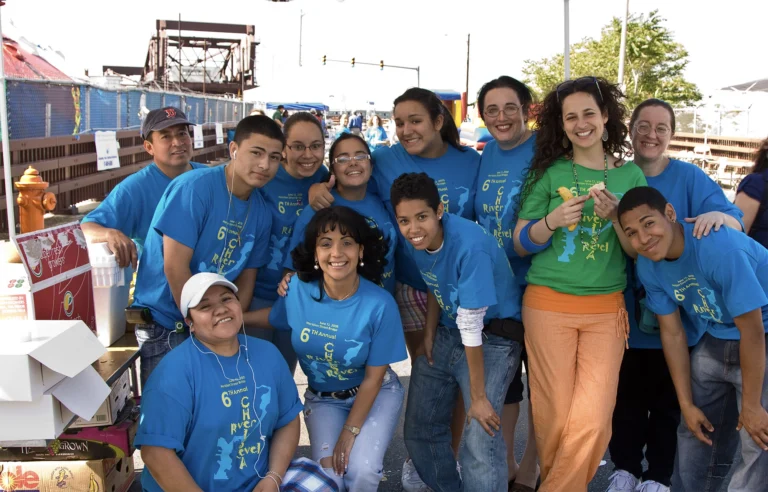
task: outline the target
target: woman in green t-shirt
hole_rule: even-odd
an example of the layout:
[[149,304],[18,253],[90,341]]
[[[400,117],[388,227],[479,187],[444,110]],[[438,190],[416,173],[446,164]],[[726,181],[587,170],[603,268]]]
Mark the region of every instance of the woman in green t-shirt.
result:
[[618,223],[616,213],[619,200],[628,189],[647,184],[642,172],[635,164],[621,160],[628,150],[625,106],[620,101],[623,96],[617,86],[595,77],[584,77],[562,83],[544,99],[538,117],[538,130],[534,156],[523,194],[514,235],[516,251],[521,255],[534,254],[523,305],[526,345],[531,365],[532,406],[541,466],[542,492],[585,492],[604,454],[611,435],[611,419],[615,402],[619,370],[628,333],[628,322],[622,292],[626,286],[625,253],[636,256]]

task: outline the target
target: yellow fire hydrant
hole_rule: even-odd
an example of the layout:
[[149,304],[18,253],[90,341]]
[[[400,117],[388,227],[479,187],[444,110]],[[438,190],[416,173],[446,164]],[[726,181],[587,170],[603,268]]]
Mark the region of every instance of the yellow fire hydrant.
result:
[[49,183],[42,180],[39,172],[30,165],[19,181],[14,183],[15,187],[20,191],[17,200],[20,211],[20,217],[19,217],[21,233],[26,233],[44,229],[44,214],[55,209],[57,202],[55,195],[50,192],[45,192]]

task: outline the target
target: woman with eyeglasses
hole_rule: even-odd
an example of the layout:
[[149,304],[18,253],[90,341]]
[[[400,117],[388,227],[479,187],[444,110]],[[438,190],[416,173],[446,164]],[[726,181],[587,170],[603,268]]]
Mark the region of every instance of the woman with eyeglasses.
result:
[[[625,294],[630,323],[629,349],[625,353],[621,366],[609,448],[615,469],[607,492],[638,489],[644,492],[669,491],[674,466],[678,427],[681,415],[676,393],[663,352],[658,323],[654,314],[645,308],[645,292],[637,277],[634,265],[627,267],[628,285]],[[677,212],[680,219],[694,224],[693,233],[699,239],[725,226],[742,231],[741,211],[727,199],[721,188],[697,166],[667,157],[667,149],[675,129],[675,113],[667,102],[657,99],[647,99],[635,108],[630,120],[630,135],[634,152],[634,163],[641,168],[649,185],[660,191]],[[694,347],[705,333],[706,325],[700,318],[693,319],[681,312],[689,347]],[[643,456],[648,460],[648,468],[643,472]],[[738,417],[734,405],[732,416]]]
[[[515,252],[512,236],[517,218],[517,206],[534,151],[536,136],[528,127],[529,111],[532,100],[532,93],[525,84],[509,76],[502,76],[483,85],[478,95],[478,109],[493,139],[487,143],[482,153],[476,189],[475,209],[477,222],[491,235],[495,237],[506,253],[518,284],[524,288],[526,284],[525,277],[530,265],[530,256],[522,257]],[[523,399],[522,362],[518,367],[505,398],[502,416],[502,428],[507,450],[507,465],[511,492],[533,492],[538,477],[537,454],[533,423],[529,422],[527,444],[519,466],[515,457],[515,429],[520,412],[520,403]],[[527,355],[524,348],[520,359],[527,364]]]
[[[269,247],[271,258],[266,267],[259,270],[254,291],[254,297],[249,310],[254,310],[270,306],[278,299],[277,286],[283,276],[283,264],[288,256],[290,239],[294,223],[307,204],[309,187],[324,180],[328,174],[326,169],[323,165],[325,146],[321,125],[315,117],[307,112],[299,112],[294,114],[286,121],[283,129],[287,143],[284,153],[284,159],[274,179],[267,184],[262,190],[263,195],[272,212],[272,226],[270,234]],[[292,374],[295,369],[297,360],[288,335],[277,331],[246,326],[248,335],[273,342],[284,356]]]
[[621,160],[628,150],[623,95],[617,86],[596,77],[584,77],[562,83],[544,98],[537,118],[538,130],[528,178],[524,187],[514,237],[515,247],[519,255],[533,255],[523,302],[523,318],[526,346],[531,368],[530,381],[534,422],[541,468],[541,492],[585,492],[601,461],[611,436],[611,418],[615,403],[618,374],[629,329],[623,294],[626,284],[624,250],[636,256],[617,220],[618,199],[629,189],[647,184],[642,172],[635,164]]
[[[397,235],[389,214],[378,196],[366,192],[372,172],[371,154],[367,144],[360,136],[349,133],[340,136],[331,146],[329,154],[331,175],[335,178],[336,186],[331,191],[334,201],[334,206],[345,206],[364,216],[371,229],[378,228],[388,248],[385,258],[387,262],[382,274],[382,286],[394,296],[395,288],[394,266]],[[315,211],[310,207],[305,207],[295,224],[289,248],[292,252],[304,239],[305,229],[315,215]],[[284,265],[286,269],[295,270],[290,254]]]

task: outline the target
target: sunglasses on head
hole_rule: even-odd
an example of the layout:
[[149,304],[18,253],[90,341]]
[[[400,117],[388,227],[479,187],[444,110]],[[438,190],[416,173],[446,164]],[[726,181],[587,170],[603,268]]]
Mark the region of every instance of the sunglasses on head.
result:
[[594,84],[598,91],[601,101],[604,102],[603,96],[597,78],[593,76],[588,76],[569,80],[563,82],[556,87],[556,93],[558,102],[560,102],[560,91],[570,91],[569,94],[576,91],[577,86],[585,87],[588,85]]

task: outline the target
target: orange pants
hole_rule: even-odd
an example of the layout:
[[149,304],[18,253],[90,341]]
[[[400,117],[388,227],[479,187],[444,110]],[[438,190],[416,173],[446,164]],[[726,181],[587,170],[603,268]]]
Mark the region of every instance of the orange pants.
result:
[[[566,296],[570,298],[580,298],[574,307],[573,299],[563,299],[564,294],[555,293],[547,303],[548,309],[544,311],[539,294],[546,293],[535,286],[528,303],[524,302],[522,314],[525,331],[525,341],[531,368],[529,373],[533,416],[541,470],[541,492],[586,492],[588,484],[595,474],[610,441],[612,416],[615,404],[619,373],[628,331],[628,321],[621,294],[604,296]],[[591,314],[553,311],[554,307],[564,311],[595,310],[599,312]],[[592,301],[594,297],[601,298],[597,310]]]

